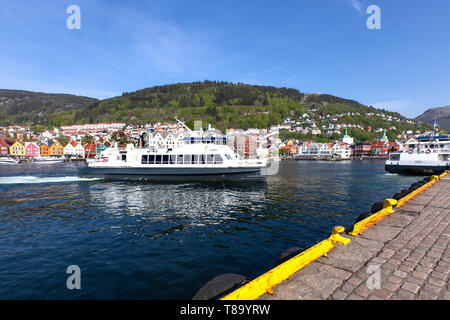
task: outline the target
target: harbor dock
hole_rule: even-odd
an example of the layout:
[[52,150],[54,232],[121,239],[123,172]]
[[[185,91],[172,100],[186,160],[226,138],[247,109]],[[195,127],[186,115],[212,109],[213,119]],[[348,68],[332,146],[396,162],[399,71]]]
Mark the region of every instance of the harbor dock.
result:
[[[334,299],[339,300],[348,299],[352,300],[421,299],[441,299],[450,300],[449,274],[450,270],[450,249],[449,245],[450,229],[450,180],[444,178],[419,194],[389,215],[357,236],[346,235],[351,241],[347,244],[338,246],[328,254],[311,263],[274,288],[273,295],[265,294],[261,299]],[[375,284],[377,270],[379,270],[379,285]]]
[[224,297],[223,299],[302,300],[406,300],[415,299],[434,300],[450,300],[450,286],[449,282],[450,264],[450,174],[447,172],[439,176],[433,176],[430,182],[398,200],[388,199],[384,201],[382,210],[356,223],[350,233],[343,232],[344,227],[335,227],[330,237],[287,261]]

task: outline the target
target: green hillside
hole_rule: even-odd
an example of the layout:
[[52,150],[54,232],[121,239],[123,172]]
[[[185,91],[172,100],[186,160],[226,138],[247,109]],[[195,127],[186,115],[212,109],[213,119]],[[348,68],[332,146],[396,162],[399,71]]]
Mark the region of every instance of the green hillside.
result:
[[[375,112],[393,116],[405,120],[400,114],[365,106],[355,101],[324,94],[306,94],[293,89],[251,85],[239,83],[235,84],[226,82],[206,81],[202,82],[185,83],[157,86],[129,93],[125,93],[121,96],[97,102],[78,110],[72,110],[50,117],[50,124],[58,126],[65,124],[118,121],[137,124],[153,123],[159,121],[172,121],[177,116],[190,124],[195,120],[201,120],[205,123],[209,123],[221,130],[228,128],[266,128],[279,123],[287,117],[300,115],[306,112],[310,114],[312,118],[322,115],[333,115],[345,112],[359,112],[362,116],[354,117],[345,117],[338,120],[342,122],[369,125],[375,128],[380,127],[389,128],[392,124],[379,119],[366,117],[366,113]],[[428,128],[426,124],[419,126],[400,122],[395,126],[400,130]]]
[[[357,124],[374,128],[396,128],[388,132],[389,137],[395,136],[406,130],[423,130],[432,128],[427,124],[406,123],[406,118],[397,113],[362,105],[356,101],[325,94],[306,94],[293,89],[213,81],[182,83],[151,87],[101,101],[89,98],[63,95],[36,94],[35,100],[21,98],[14,108],[0,108],[0,122],[4,124],[42,124],[58,126],[79,123],[120,122],[140,124],[168,121],[173,122],[176,116],[189,124],[196,120],[202,120],[204,124],[210,123],[217,128],[223,131],[228,128],[265,128],[282,123],[288,117],[300,122],[305,119],[300,116],[307,114],[319,127],[334,122],[323,119],[326,117],[339,115],[334,123]],[[352,127],[351,134],[358,139],[372,139],[379,135]],[[367,116],[372,113],[395,117],[396,121],[388,121],[378,116]],[[300,123],[299,126],[308,126],[308,123]],[[329,138],[329,136],[319,136],[316,138]],[[344,113],[356,113],[351,116]]]

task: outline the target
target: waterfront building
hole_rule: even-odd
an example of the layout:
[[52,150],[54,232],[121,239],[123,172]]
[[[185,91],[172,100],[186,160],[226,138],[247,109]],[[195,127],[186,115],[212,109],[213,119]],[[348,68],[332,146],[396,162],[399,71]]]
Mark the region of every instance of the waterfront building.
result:
[[69,142],[64,148],[64,155],[78,157],[82,158],[84,155],[84,149],[82,145],[81,144],[74,141]]
[[365,156],[369,156],[371,152],[372,148],[370,144],[363,142],[358,143],[354,144],[353,148],[353,152],[354,156],[359,157]]
[[43,143],[40,146],[40,155],[43,156],[49,156],[50,152],[49,154],[49,148],[47,144]]
[[248,158],[252,157],[255,153],[256,147],[256,142],[253,136],[247,136],[245,140],[245,157]]
[[11,145],[10,148],[10,155],[17,156],[25,156],[26,154],[25,150],[25,146],[21,143],[18,141],[17,141]]
[[243,157],[245,156],[245,145],[246,137],[243,135],[238,134],[235,137],[234,151],[240,156]]
[[292,145],[285,145],[287,146],[282,146],[279,148],[279,152],[281,156],[286,157],[291,157],[294,153],[294,146]]
[[96,146],[96,144],[92,143],[88,143],[84,146],[84,150],[85,158],[95,158],[97,149]]
[[0,156],[5,156],[9,155],[9,151],[10,145],[5,141],[7,140],[0,140]]
[[340,142],[336,143],[335,143],[331,149],[332,156],[337,158],[344,159],[350,159],[352,154],[352,150],[350,146],[347,144]]
[[40,156],[39,147],[35,142],[26,142],[25,145],[25,152],[27,157],[38,157]]
[[182,131],[178,129],[179,133],[173,132],[158,132],[154,133],[148,132],[145,138],[146,146],[150,147],[159,148],[172,149],[182,147],[185,135]]
[[103,144],[102,145],[101,143],[97,145],[96,150],[96,154],[101,155],[101,153],[107,149],[107,146]]
[[231,150],[235,151],[235,135],[231,134],[227,134],[227,142],[228,148],[229,146]]
[[307,142],[303,142],[303,144],[302,145],[298,147],[298,154],[301,155],[307,155],[310,147],[311,145],[311,144]]
[[51,141],[49,145],[49,155],[52,156],[60,156],[64,155],[64,147],[57,141]]

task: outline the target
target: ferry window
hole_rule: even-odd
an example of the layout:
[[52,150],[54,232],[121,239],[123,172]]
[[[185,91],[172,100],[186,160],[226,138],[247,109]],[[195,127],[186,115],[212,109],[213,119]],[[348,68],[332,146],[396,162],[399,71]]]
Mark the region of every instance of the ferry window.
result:
[[216,164],[222,164],[223,162],[223,158],[219,155],[215,155],[214,162]]
[[184,155],[184,164],[190,164],[191,162],[191,155]]
[[155,165],[156,164],[161,164],[161,160],[162,156],[160,155],[156,155]]
[[201,164],[205,164],[206,162],[206,158],[205,160],[206,156],[207,155],[200,155],[199,158]]
[[183,164],[183,155],[177,155],[177,164]]
[[163,155],[163,164],[168,164],[168,162],[169,156],[167,155]]
[[147,164],[148,160],[148,156],[146,155],[142,155],[141,164]]
[[225,154],[225,156],[228,160],[232,160],[231,156],[229,154]]
[[207,157],[207,163],[209,164],[213,164],[213,155],[212,154],[208,154]]
[[170,155],[170,164],[175,164],[176,162],[176,155]]
[[197,155],[192,155],[192,164],[198,164],[198,160],[199,156]]
[[150,164],[154,164],[155,159],[155,155],[149,155],[149,159],[148,163]]
[[390,156],[390,160],[393,161],[399,161],[400,159],[400,155],[398,154],[393,154]]

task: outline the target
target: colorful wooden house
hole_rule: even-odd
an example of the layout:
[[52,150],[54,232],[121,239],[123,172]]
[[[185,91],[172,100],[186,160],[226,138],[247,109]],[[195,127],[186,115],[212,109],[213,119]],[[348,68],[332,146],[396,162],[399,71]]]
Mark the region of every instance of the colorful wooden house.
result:
[[57,141],[55,141],[49,144],[49,155],[52,156],[60,156],[64,155],[64,147]]
[[83,157],[84,157],[85,152],[84,148],[81,144],[74,141],[69,142],[64,148],[64,154],[68,156]]
[[18,141],[15,142],[15,143],[10,146],[10,155],[17,156],[24,156],[26,155],[25,150],[25,146],[21,143]]
[[96,155],[96,144],[92,143],[88,143],[84,146],[85,152],[85,157],[88,158],[94,158]]
[[40,155],[43,156],[49,156],[49,148],[47,144],[43,143],[40,146]]
[[103,144],[98,144],[96,148],[96,153],[99,155],[108,148],[107,147],[107,146]]
[[9,151],[10,145],[4,140],[0,140],[0,156],[5,156],[9,155]]
[[25,145],[25,152],[27,157],[39,157],[40,153],[40,149],[36,143],[34,142],[26,142]]

